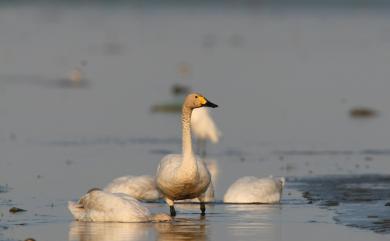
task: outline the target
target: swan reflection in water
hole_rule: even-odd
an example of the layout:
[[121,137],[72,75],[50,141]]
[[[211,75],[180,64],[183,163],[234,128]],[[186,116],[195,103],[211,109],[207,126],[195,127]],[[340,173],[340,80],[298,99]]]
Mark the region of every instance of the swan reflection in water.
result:
[[269,240],[282,240],[282,234],[281,230],[283,225],[281,217],[282,217],[282,206],[279,204],[272,204],[274,205],[266,204],[224,204],[224,213],[229,219],[227,225],[226,223],[227,231],[239,240],[244,236],[248,236],[255,235],[260,239]]
[[69,241],[118,241],[153,240],[154,232],[156,237],[155,239],[159,241],[177,241],[181,240],[192,241],[203,241],[208,240],[207,235],[207,226],[203,216],[199,218],[195,219],[176,218],[174,222],[170,223],[123,223],[101,222],[79,222],[75,221],[70,224],[69,235]]
[[208,240],[207,229],[207,225],[204,217],[201,217],[197,219],[192,219],[176,218],[174,223],[155,223],[155,227],[157,231],[157,240],[160,241],[204,241]]
[[147,240],[149,232],[152,228],[153,224],[149,223],[126,223],[104,222],[82,222],[74,221],[70,224],[69,235],[69,241],[128,241],[143,240]]

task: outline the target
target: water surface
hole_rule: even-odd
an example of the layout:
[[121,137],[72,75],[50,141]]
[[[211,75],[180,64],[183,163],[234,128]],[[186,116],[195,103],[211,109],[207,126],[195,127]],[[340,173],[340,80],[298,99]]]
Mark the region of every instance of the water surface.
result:
[[[0,9],[0,199],[0,240],[22,240],[31,235],[38,240],[206,240],[344,240],[384,240],[389,234],[379,234],[358,225],[350,225],[347,209],[357,210],[349,205],[341,212],[307,203],[300,188],[288,183],[281,205],[268,206],[228,205],[217,204],[209,208],[205,219],[201,219],[196,206],[180,207],[177,221],[171,224],[90,224],[74,222],[66,208],[67,200],[75,200],[92,187],[102,187],[114,178],[123,175],[153,174],[160,159],[167,153],[181,152],[179,115],[154,114],[150,112],[151,105],[171,100],[169,87],[176,82],[188,84],[221,107],[211,111],[224,135],[222,141],[209,147],[209,155],[218,161],[220,174],[216,187],[217,199],[221,200],[226,189],[237,178],[245,175],[302,177],[335,174],[344,175],[373,173],[388,174],[389,141],[389,86],[389,14],[370,10],[330,11],[297,11],[201,10],[193,11],[173,9],[84,7],[80,8],[30,7],[19,6]],[[69,88],[59,84],[73,68],[80,66],[82,61],[88,61],[83,69],[89,84],[83,88]],[[374,108],[379,111],[378,117],[366,120],[350,119],[349,109],[361,105]],[[183,62],[190,66],[190,74],[184,78],[176,70]],[[164,203],[146,204],[155,212],[168,211]],[[13,205],[29,211],[13,215],[8,212]],[[352,220],[362,215],[357,213]]]

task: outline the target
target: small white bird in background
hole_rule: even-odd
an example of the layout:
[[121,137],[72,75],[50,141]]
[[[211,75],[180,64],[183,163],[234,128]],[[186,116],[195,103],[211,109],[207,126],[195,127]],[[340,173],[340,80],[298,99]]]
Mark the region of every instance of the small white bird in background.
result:
[[238,179],[229,187],[224,196],[224,203],[259,203],[266,204],[279,203],[280,201],[284,185],[285,185],[285,177],[277,178],[270,177],[266,178],[259,178],[251,176],[247,176]]
[[151,215],[150,211],[134,198],[128,195],[121,193],[111,193],[95,188],[88,191],[88,193],[81,197],[78,202],[68,201],[68,207],[74,218],[79,221],[94,222],[159,222],[170,221],[172,220],[169,215],[162,213],[154,215]]
[[105,191],[112,193],[124,193],[137,199],[141,201],[151,202],[156,201],[162,198],[162,194],[157,190],[155,182],[154,177],[147,175],[141,176],[126,176],[120,177],[115,179],[104,188]]
[[192,132],[197,140],[197,152],[202,158],[206,158],[206,143],[208,139],[213,143],[219,142],[221,134],[209,112],[206,108],[198,108],[193,110],[191,118],[191,126]]

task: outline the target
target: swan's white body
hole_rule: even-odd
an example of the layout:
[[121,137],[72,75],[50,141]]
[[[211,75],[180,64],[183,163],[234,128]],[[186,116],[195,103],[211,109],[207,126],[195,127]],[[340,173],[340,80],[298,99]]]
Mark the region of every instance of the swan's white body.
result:
[[167,155],[160,161],[156,175],[156,183],[157,187],[164,196],[165,200],[170,207],[171,212],[171,216],[175,216],[174,203],[175,200],[198,198],[201,204],[202,216],[205,213],[204,194],[210,183],[211,179],[210,174],[204,162],[195,157],[192,150],[191,129],[191,114],[194,109],[204,106],[214,107],[218,106],[210,102],[200,94],[192,93],[187,96],[183,104],[182,111],[182,155],[176,154]]
[[251,176],[248,176],[240,178],[229,187],[224,196],[224,202],[227,203],[276,203],[280,202],[281,197],[283,189],[285,182],[285,178],[274,178],[270,177],[266,178],[259,178]]
[[126,176],[120,177],[115,179],[104,188],[105,191],[112,193],[124,193],[129,195],[139,200],[144,201],[154,201],[159,200],[162,196],[156,187],[154,178],[152,176],[144,175],[142,176]]
[[179,200],[197,198],[206,191],[209,185],[211,178],[210,174],[206,166],[202,160],[197,159],[194,157],[195,166],[196,164],[195,176],[190,173],[186,173],[186,170],[180,170],[181,165],[183,161],[183,156],[178,154],[172,154],[164,157],[161,161],[158,168],[156,178],[157,186],[164,196],[172,200]]
[[193,110],[191,118],[191,126],[192,132],[197,139],[200,140],[209,140],[213,142],[213,143],[217,143],[218,142],[221,135],[220,131],[217,127],[209,112],[206,108],[198,108]]
[[160,221],[168,221],[170,217],[164,214],[159,214],[157,216],[151,216],[150,211],[134,198],[128,195],[121,193],[111,193],[101,190],[92,190],[86,194],[77,202],[68,202],[68,207],[74,218],[79,221],[94,222],[137,222]]
[[[211,177],[211,180],[209,186],[203,196],[204,196],[204,202],[214,202],[215,200],[215,186],[218,175],[218,166],[216,160],[206,160],[206,165]],[[199,199],[197,198],[192,198],[194,199],[189,199],[178,201],[181,202],[199,202]]]

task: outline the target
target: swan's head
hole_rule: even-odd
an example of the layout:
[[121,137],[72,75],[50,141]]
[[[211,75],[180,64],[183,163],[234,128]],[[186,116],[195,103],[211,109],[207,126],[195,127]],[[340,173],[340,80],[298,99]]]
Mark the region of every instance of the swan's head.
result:
[[185,106],[190,108],[193,109],[203,107],[208,107],[215,108],[219,106],[215,104],[206,99],[204,96],[198,93],[192,93],[188,95],[187,96],[184,103]]

